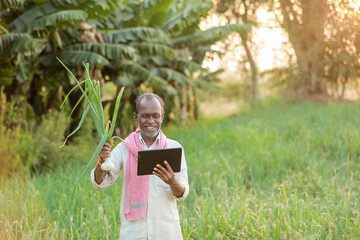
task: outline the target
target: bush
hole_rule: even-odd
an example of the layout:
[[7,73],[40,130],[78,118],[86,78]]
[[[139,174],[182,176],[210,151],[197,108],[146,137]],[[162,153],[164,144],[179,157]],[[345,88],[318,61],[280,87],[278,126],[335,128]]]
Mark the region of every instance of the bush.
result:
[[1,166],[0,171],[2,176],[21,175],[25,175],[28,173],[41,173],[53,171],[55,169],[70,164],[87,162],[95,150],[98,142],[94,137],[93,130],[94,128],[90,118],[85,121],[83,126],[75,137],[70,138],[71,143],[60,149],[65,137],[66,128],[68,125],[66,115],[62,112],[58,112],[52,111],[43,117],[41,123],[32,129],[22,130],[18,128],[11,130],[7,128],[3,123],[0,127],[0,161]]
[[17,131],[8,129],[3,125],[0,125],[0,166],[1,164],[0,171],[1,176],[9,177],[15,174],[18,175],[26,175],[28,169],[23,163],[19,153],[18,144],[19,146],[19,140]]
[[[0,110],[0,165],[1,163],[0,172],[1,176],[9,177],[15,174],[18,175],[23,175],[27,173],[26,164],[23,164],[18,146],[19,146],[19,126],[18,128],[19,113],[18,109],[15,103],[11,104],[4,104],[1,101]],[[2,100],[1,91],[0,93],[0,101]]]
[[78,132],[69,139],[70,144],[65,145],[63,148],[59,148],[64,142],[67,123],[67,118],[63,112],[58,112],[52,111],[43,118],[41,123],[32,134],[32,138],[22,142],[29,145],[24,148],[28,150],[23,157],[28,160],[26,161],[31,163],[31,171],[37,173],[48,172],[60,167],[64,167],[65,165],[88,161],[95,150],[98,143],[94,137],[93,132],[94,127],[90,117],[87,118],[79,132]]
[[1,117],[0,136],[0,162],[1,166],[0,171],[1,175],[5,176],[20,175],[27,175],[29,171],[42,172],[52,170],[58,166],[62,158],[66,156],[65,152],[60,151],[59,147],[62,143],[66,125],[66,120],[64,114],[55,112],[51,112],[44,117],[39,125],[33,129],[22,129],[18,126],[11,128],[7,127],[5,123],[9,117],[4,115]]
[[42,172],[52,170],[56,168],[61,162],[64,157],[64,153],[60,151],[59,147],[62,143],[67,124],[66,123],[66,118],[62,112],[50,111],[47,115],[43,117],[41,123],[37,126],[32,134],[32,139],[25,138],[21,147],[25,149],[23,157],[27,162],[31,163],[31,170],[37,172]]

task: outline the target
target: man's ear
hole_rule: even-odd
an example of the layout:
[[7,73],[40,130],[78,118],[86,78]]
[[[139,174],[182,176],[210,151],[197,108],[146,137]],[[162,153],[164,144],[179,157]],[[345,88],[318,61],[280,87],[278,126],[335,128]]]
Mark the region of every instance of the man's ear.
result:
[[137,120],[137,113],[134,112],[133,115],[136,125],[137,123],[138,125]]

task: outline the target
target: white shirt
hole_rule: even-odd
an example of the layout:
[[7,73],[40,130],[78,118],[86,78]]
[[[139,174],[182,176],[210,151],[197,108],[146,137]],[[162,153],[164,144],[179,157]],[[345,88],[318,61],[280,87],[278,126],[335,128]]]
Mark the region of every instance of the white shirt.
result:
[[[185,199],[189,192],[189,188],[187,172],[187,167],[184,154],[184,150],[182,148],[181,171],[175,174],[180,183],[184,186],[185,190],[182,197],[178,198],[173,195],[170,186],[161,179],[155,175],[150,175],[149,184],[149,190],[147,212],[146,217],[136,221],[127,221],[124,215],[125,181],[122,182],[122,188],[120,208],[121,223],[120,232],[120,240],[130,240],[145,239],[150,240],[154,239],[159,240],[177,240],[182,239],[179,217],[176,201],[181,199]],[[95,190],[99,190],[104,189],[112,185],[119,176],[122,170],[123,172],[123,179],[125,179],[126,167],[126,163],[129,151],[123,143],[120,143],[112,150],[110,160],[115,166],[113,170],[109,172],[104,176],[103,181],[99,184],[95,183],[94,168],[91,173],[91,181]],[[152,146],[148,147],[140,134],[140,140],[145,150],[155,149],[157,143],[160,139],[160,133]],[[182,147],[179,143],[167,138],[168,148],[173,148]]]

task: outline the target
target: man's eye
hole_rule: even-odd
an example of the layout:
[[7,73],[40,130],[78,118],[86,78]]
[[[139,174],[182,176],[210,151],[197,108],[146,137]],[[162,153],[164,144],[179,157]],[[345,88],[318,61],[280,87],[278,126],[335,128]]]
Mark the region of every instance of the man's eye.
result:
[[158,114],[154,114],[153,117],[155,118],[159,118],[161,116]]

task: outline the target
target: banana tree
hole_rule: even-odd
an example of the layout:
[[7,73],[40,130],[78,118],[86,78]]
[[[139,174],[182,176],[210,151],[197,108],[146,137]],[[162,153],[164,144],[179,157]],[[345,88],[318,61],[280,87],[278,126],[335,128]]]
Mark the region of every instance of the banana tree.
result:
[[77,31],[72,29],[79,26],[83,22],[109,15],[118,5],[117,0],[84,1],[84,0],[71,1],[61,0],[39,1],[1,0],[0,5],[2,10],[0,12],[1,16],[0,29],[3,33],[0,39],[0,55],[7,59],[14,64],[14,73],[11,81],[7,81],[7,84],[1,84],[9,101],[16,101],[16,99],[21,99],[18,107],[24,116],[26,106],[32,106],[33,111],[39,116],[47,112],[48,109],[56,107],[57,102],[58,91],[61,86],[66,89],[73,87],[63,81],[59,81],[61,74],[57,71],[57,67],[50,65],[56,60],[55,56],[60,55],[68,65],[67,59],[77,60],[77,65],[83,60],[100,65],[105,63],[104,59],[94,50],[63,53],[64,48],[72,44],[85,42]]
[[[127,61],[125,65],[122,59],[112,63],[108,69],[110,76],[126,73],[126,77],[130,77],[132,84],[136,83],[133,87],[137,89],[144,85],[163,96],[170,96],[172,106],[169,110],[165,120],[169,119],[174,112],[179,113],[181,108],[182,123],[186,122],[186,115],[195,115],[194,111],[197,100],[196,99],[195,89],[201,87],[208,87],[212,85],[208,80],[210,74],[213,80],[215,74],[209,72],[201,66],[206,54],[212,52],[210,46],[216,42],[225,38],[229,33],[245,31],[250,28],[246,25],[236,24],[230,24],[202,31],[197,27],[202,18],[207,16],[209,11],[212,7],[212,2],[191,1],[146,0],[141,2],[129,2],[127,8],[119,9],[109,17],[108,24],[111,28],[104,28],[104,21],[96,26],[102,34],[106,43],[117,44],[126,44],[136,49],[139,55],[139,59],[136,63]],[[186,99],[191,99],[190,103],[186,103]],[[162,79],[162,81],[154,81],[154,79]]]

